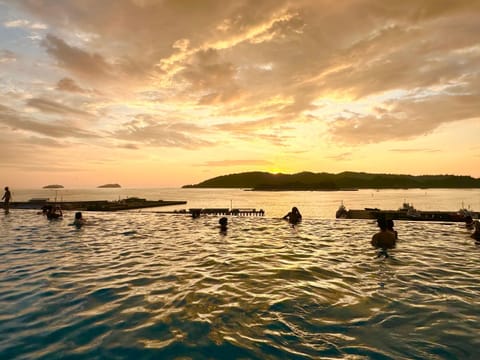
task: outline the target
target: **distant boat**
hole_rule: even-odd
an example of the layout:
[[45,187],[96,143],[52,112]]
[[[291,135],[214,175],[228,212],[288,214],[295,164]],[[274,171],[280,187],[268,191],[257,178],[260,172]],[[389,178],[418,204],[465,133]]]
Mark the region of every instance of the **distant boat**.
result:
[[98,188],[120,188],[122,187],[118,184],[106,184],[98,186]]
[[52,184],[48,185],[42,187],[45,189],[53,189],[64,188],[64,186],[63,185],[55,184]]

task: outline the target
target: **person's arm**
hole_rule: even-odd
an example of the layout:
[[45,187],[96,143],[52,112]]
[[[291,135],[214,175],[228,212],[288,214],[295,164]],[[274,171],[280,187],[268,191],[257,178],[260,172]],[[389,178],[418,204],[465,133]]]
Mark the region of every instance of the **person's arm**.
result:
[[373,235],[371,242],[371,245],[375,247],[379,246],[378,245],[378,240],[376,235],[377,234]]

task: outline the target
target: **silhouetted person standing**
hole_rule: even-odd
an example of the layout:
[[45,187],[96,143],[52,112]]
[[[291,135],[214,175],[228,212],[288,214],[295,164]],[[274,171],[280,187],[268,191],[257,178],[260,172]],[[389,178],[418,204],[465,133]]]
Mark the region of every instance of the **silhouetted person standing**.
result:
[[8,186],[4,188],[5,192],[2,198],[3,201],[4,199],[4,205],[5,213],[8,213],[9,211],[9,205],[11,197],[11,193],[8,187]]

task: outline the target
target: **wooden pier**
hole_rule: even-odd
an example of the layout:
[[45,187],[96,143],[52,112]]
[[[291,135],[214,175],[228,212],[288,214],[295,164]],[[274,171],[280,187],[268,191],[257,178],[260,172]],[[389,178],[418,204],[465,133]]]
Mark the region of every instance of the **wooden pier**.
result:
[[199,217],[201,215],[220,215],[243,216],[264,216],[265,212],[263,209],[257,210],[254,208],[238,208],[234,209],[224,208],[190,208],[188,211],[193,218]]
[[63,210],[88,211],[112,211],[129,210],[177,205],[182,205],[187,203],[187,201],[176,201],[154,200],[147,200],[142,198],[132,197],[117,201],[98,200],[88,201],[59,201],[61,202],[51,201],[46,198],[35,198],[25,202],[13,202],[9,205],[11,209],[41,209],[45,206],[58,206]]

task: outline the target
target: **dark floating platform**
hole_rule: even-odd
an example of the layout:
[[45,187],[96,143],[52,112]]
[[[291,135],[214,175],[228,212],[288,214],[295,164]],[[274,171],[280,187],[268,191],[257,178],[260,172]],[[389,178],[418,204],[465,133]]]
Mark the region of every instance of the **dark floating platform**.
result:
[[15,209],[40,209],[46,205],[60,206],[61,210],[90,211],[115,211],[128,210],[176,205],[182,205],[187,203],[187,201],[176,201],[154,200],[149,200],[133,197],[117,201],[98,200],[88,201],[69,201],[53,202],[46,198],[34,198],[27,202],[13,202],[10,204],[10,208]]
[[186,214],[186,213],[190,214],[194,218],[198,217],[201,215],[220,215],[243,216],[264,216],[265,212],[263,209],[257,210],[254,208],[238,208],[234,209],[224,208],[191,208],[187,210],[174,211],[177,213],[182,213]]
[[457,211],[423,211],[415,209],[411,204],[404,203],[402,207],[397,210],[381,210],[377,208],[353,209],[347,210],[343,204],[339,208],[336,213],[336,218],[355,219],[377,219],[382,218],[396,220],[421,221],[433,221],[456,222],[465,222],[466,216],[470,216],[473,218],[478,218],[480,213],[465,209],[461,209]]

